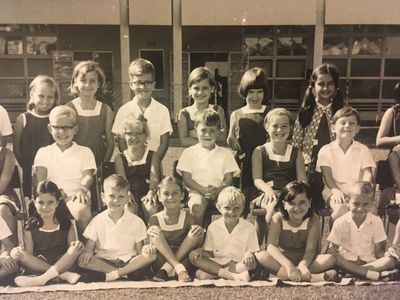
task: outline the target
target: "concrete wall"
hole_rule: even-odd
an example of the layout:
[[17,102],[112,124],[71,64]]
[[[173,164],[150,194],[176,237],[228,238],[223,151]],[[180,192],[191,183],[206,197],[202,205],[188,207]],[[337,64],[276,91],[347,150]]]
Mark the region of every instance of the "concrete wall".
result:
[[172,25],[172,21],[171,0],[129,0],[129,23],[132,25]]

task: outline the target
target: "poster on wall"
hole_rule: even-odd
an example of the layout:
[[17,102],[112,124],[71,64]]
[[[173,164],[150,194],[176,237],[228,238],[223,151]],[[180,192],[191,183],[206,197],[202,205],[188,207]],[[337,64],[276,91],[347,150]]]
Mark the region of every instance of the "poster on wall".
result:
[[72,77],[73,65],[73,52],[71,51],[53,51],[53,59],[54,77],[56,81],[61,82],[70,81],[71,77]]
[[52,51],[56,48],[57,37],[55,36],[27,36],[26,41],[26,52],[27,54],[36,55],[50,55]]

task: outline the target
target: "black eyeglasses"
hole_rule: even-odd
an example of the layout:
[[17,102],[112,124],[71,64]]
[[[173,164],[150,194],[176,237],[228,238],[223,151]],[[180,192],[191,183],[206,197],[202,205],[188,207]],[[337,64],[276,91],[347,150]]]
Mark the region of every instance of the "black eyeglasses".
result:
[[147,81],[130,81],[130,84],[132,84],[136,86],[140,86],[149,87],[154,83],[154,81],[150,81],[151,80]]
[[48,125],[55,130],[60,130],[58,131],[64,130],[62,131],[71,130],[76,126],[64,126],[52,125]]

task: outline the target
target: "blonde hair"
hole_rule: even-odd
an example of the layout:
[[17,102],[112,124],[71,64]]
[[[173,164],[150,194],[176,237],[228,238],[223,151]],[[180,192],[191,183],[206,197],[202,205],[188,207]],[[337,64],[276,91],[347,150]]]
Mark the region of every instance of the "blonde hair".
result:
[[109,187],[119,189],[125,189],[129,191],[130,186],[129,183],[122,175],[112,174],[104,180],[103,187],[105,190],[105,187]]
[[245,203],[245,197],[243,193],[237,188],[232,186],[228,186],[222,190],[218,196],[217,203],[220,206],[224,204],[225,203],[231,203],[240,204],[244,209]]
[[264,120],[264,127],[268,126],[269,123],[273,115],[274,116],[285,116],[288,118],[289,124],[291,127],[293,123],[293,121],[290,113],[287,109],[283,108],[275,108],[268,112]]
[[[60,97],[60,93],[59,88],[56,82],[52,77],[45,75],[38,75],[33,79],[29,85],[29,92],[32,93],[39,85],[46,84],[53,88],[54,90],[54,104],[52,108],[51,109],[53,108],[59,104]],[[33,99],[30,97],[28,102],[27,105],[27,109],[31,111],[34,107]]]
[[141,115],[137,118],[136,118],[132,116],[128,116],[126,120],[125,121],[123,128],[123,132],[125,133],[128,127],[135,128],[139,128],[141,129],[143,133],[145,133],[148,138],[149,134],[149,131],[147,123],[147,120]]
[[50,113],[49,116],[50,124],[55,119],[59,117],[65,117],[69,119],[74,126],[76,125],[77,121],[77,114],[75,110],[65,105],[61,105],[53,108]]

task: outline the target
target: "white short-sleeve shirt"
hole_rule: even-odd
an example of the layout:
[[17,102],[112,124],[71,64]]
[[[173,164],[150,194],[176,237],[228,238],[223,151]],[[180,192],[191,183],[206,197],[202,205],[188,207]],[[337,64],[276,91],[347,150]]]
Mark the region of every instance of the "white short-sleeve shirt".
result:
[[78,192],[81,188],[82,173],[86,170],[96,170],[96,162],[93,153],[90,148],[73,143],[71,147],[63,151],[62,152],[55,142],[50,145],[39,149],[35,157],[34,163],[34,167],[45,167],[47,170],[47,179],[52,181],[57,184],[58,187],[64,190],[68,197]]
[[229,263],[230,261],[239,262],[243,259],[246,252],[256,252],[260,250],[256,232],[254,225],[242,218],[239,219],[239,223],[237,224],[231,233],[229,233],[224,222],[223,218],[220,218],[209,225],[203,247],[207,251],[212,251],[214,256],[214,260],[223,265]]
[[86,238],[95,241],[95,256],[111,260],[116,259],[120,259],[124,261],[128,261],[133,257],[139,255],[136,251],[136,243],[143,241],[147,238],[146,227],[143,221],[135,215],[125,210],[123,215],[115,224],[108,214],[108,209],[93,218],[82,235]]
[[203,186],[212,185],[218,187],[222,185],[225,174],[232,172],[236,174],[240,172],[240,170],[231,151],[226,148],[216,146],[211,150],[204,148],[199,144],[184,149],[180,157],[177,166],[177,170],[181,175],[183,171],[192,174],[192,179]]
[[379,243],[387,239],[383,224],[381,219],[369,212],[360,227],[357,227],[352,217],[352,212],[348,212],[339,218],[334,222],[332,230],[327,239],[328,241],[338,245],[340,254],[346,259],[351,261],[355,261],[359,258],[366,262],[370,262],[376,260],[375,251],[375,244]]
[[169,111],[164,105],[152,98],[150,104],[146,109],[144,113],[142,113],[137,103],[136,96],[133,99],[122,106],[118,111],[116,115],[114,123],[112,129],[112,133],[118,135],[122,135],[123,133],[124,124],[127,118],[131,116],[137,118],[142,114],[147,120],[148,127],[149,131],[149,135],[147,139],[149,149],[156,152],[159,148],[160,144],[160,138],[163,134],[168,133],[172,133],[173,129],[172,128]]
[[347,193],[352,184],[363,179],[362,176],[362,170],[368,167],[375,168],[375,162],[368,148],[364,145],[356,141],[354,141],[345,154],[336,141],[334,141],[327,145],[323,146],[319,152],[316,168],[317,172],[321,172],[321,167],[330,167],[332,171],[332,175],[334,180],[338,186],[343,192]]
[[8,113],[7,112],[4,108],[4,107],[0,105],[0,135],[3,136],[7,136],[12,134],[13,132],[11,124]]
[[1,216],[0,219],[0,240],[2,240],[12,235],[12,233],[9,228],[7,224],[3,218]]

